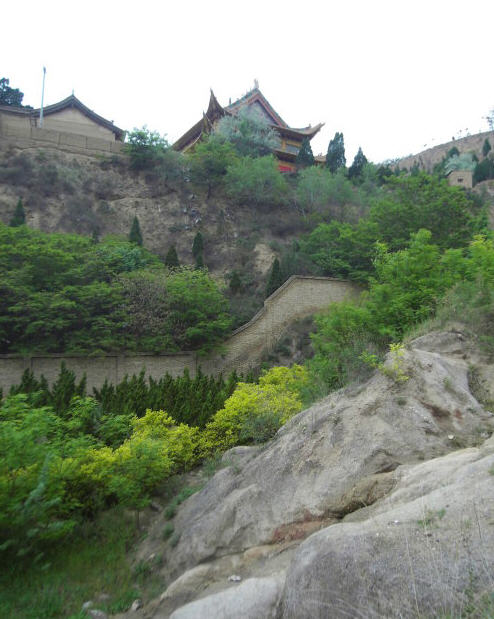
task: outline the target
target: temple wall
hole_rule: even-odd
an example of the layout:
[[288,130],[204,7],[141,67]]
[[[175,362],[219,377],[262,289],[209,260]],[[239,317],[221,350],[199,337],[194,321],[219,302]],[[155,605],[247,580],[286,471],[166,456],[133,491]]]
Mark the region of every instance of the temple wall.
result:
[[98,138],[108,141],[115,141],[115,136],[112,131],[99,125],[75,108],[69,108],[45,116],[43,122],[43,128],[54,130],[58,132],[73,133],[92,138]]
[[142,354],[128,355],[110,355],[95,357],[68,355],[37,355],[25,358],[15,355],[0,355],[0,387],[6,393],[12,384],[18,384],[26,367],[30,369],[39,377],[42,373],[50,383],[57,377],[62,360],[80,378],[86,372],[89,393],[95,387],[99,388],[107,378],[112,384],[121,381],[126,374],[132,375],[144,368],[147,374],[157,379],[167,372],[174,376],[180,375],[186,367],[193,376],[199,365],[205,374],[229,373],[235,369],[243,373],[259,365],[263,353],[272,348],[291,322],[324,309],[331,303],[358,296],[362,290],[353,283],[329,278],[293,276],[264,302],[264,306],[252,320],[235,331],[222,347],[222,351],[208,357],[201,357],[191,352],[161,355]]
[[[43,128],[31,125],[31,120],[28,115],[8,113],[0,111],[0,149],[13,145],[17,148],[52,147],[62,150],[81,154],[94,155],[120,153],[124,150],[124,142],[116,141],[114,135],[111,131],[99,126],[76,110],[64,110],[61,112],[45,117]],[[85,118],[88,123],[78,122]],[[67,120],[62,121],[65,116]]]
[[53,147],[65,151],[81,154],[89,155],[116,154],[124,152],[124,142],[114,141],[72,133],[59,131],[45,128],[32,127],[16,120],[5,122],[0,117],[0,149],[5,149],[11,145],[21,149],[48,147]]

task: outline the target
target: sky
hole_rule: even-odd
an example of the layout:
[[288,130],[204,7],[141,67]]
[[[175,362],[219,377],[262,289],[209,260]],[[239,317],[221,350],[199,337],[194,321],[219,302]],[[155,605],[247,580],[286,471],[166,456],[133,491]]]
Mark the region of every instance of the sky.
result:
[[104,0],[79,3],[54,0],[26,1],[2,5],[0,76],[10,78],[10,86],[25,92],[24,103],[39,108],[41,99],[42,67],[46,65],[45,105],[57,102],[73,92],[89,108],[126,130],[145,125],[174,141],[201,118],[208,105],[210,87],[224,106],[243,95],[259,80],[260,89],[288,125],[296,127],[326,123],[312,142],[314,154],[326,152],[329,141],[337,131],[343,132],[348,164],[361,146],[368,159],[376,163],[418,152],[456,137],[489,129],[485,117],[494,106],[494,69],[492,43],[494,24],[494,0],[472,0],[467,3],[454,0],[348,0],[253,0],[237,2],[218,0],[142,0],[135,2]]

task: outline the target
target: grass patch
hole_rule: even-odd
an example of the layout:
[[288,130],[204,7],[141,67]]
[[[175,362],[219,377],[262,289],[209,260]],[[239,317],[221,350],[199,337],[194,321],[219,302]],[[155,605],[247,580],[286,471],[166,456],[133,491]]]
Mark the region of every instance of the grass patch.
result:
[[127,549],[137,541],[138,534],[133,516],[118,509],[103,513],[97,520],[82,527],[77,538],[58,547],[56,551],[46,558],[48,562],[42,569],[38,566],[2,566],[0,573],[0,617],[11,617],[27,619],[38,619],[79,617],[82,605],[86,601],[93,599],[103,592],[111,597],[103,603],[95,602],[95,607],[110,612],[120,612],[126,610],[137,597],[142,597],[142,593],[136,590],[134,577],[127,558]]

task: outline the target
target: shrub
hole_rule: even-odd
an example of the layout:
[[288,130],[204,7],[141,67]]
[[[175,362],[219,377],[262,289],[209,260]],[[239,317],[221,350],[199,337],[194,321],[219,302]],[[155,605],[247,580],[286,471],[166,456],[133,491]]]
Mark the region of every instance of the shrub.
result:
[[126,135],[126,151],[129,155],[131,168],[135,170],[148,170],[154,168],[162,162],[165,153],[169,147],[168,140],[157,132],[148,130],[145,125],[140,129],[135,128]]
[[302,409],[301,393],[307,382],[307,377],[305,369],[295,364],[292,368],[280,367],[273,368],[259,378],[259,384],[245,383],[239,383],[231,397],[225,403],[225,407],[217,412],[201,436],[201,448],[204,455],[210,454],[217,450],[224,450],[242,441],[242,435],[247,442],[269,436],[291,417]]
[[257,158],[243,157],[232,163],[228,168],[225,180],[226,191],[228,195],[238,201],[264,206],[281,204],[288,190],[286,179],[279,171],[275,158],[270,155]]
[[231,143],[224,141],[213,135],[206,140],[196,145],[194,151],[190,156],[191,174],[191,179],[194,183],[207,188],[207,199],[211,197],[214,188],[220,186],[223,182],[227,171],[227,167],[233,163],[237,157],[236,151]]

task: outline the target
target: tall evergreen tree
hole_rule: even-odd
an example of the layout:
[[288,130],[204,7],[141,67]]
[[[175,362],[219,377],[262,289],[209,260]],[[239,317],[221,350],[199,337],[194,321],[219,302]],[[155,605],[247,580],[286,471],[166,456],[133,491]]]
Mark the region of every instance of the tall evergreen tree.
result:
[[356,155],[353,162],[349,169],[348,174],[349,178],[356,178],[360,177],[362,172],[363,168],[368,161],[362,150],[360,146]]
[[203,254],[204,246],[203,238],[201,232],[198,232],[194,238],[192,248],[192,253],[195,260],[195,264],[196,268],[203,268],[204,264]]
[[488,138],[486,138],[483,145],[482,152],[483,156],[486,157],[491,150],[491,146]]
[[231,277],[229,286],[232,293],[236,294],[240,291],[241,287],[241,282],[240,277],[237,271],[235,270],[234,270]]
[[283,284],[283,279],[281,271],[279,259],[275,258],[273,262],[269,278],[266,289],[266,297],[268,297]]
[[129,241],[141,246],[143,245],[143,239],[138,218],[135,216],[133,221],[129,235]]
[[300,148],[296,158],[296,165],[299,167],[308,167],[314,165],[315,162],[309,138],[307,137],[303,139],[303,140]]
[[326,158],[326,165],[330,172],[335,173],[340,168],[345,166],[346,164],[344,141],[343,133],[336,132],[334,138],[329,143]]
[[20,197],[15,208],[14,214],[10,221],[9,225],[12,227],[17,227],[25,224],[25,213],[22,202]]
[[175,268],[180,266],[180,265],[177,252],[175,246],[173,246],[175,245],[171,246],[166,255],[165,260],[165,265],[170,268]]

